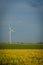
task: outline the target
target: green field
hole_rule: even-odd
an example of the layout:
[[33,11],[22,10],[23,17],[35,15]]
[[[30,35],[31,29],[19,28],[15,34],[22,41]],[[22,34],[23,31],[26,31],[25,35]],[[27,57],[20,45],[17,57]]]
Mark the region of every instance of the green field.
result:
[[17,43],[8,44],[10,43],[0,43],[0,49],[43,49],[43,44],[34,44],[30,43],[32,44],[22,43],[24,44],[19,43],[15,44]]

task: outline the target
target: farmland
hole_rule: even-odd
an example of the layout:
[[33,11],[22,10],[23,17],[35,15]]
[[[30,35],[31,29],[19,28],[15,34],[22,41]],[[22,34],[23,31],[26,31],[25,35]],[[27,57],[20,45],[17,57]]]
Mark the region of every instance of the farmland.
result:
[[32,44],[22,43],[23,44],[20,43],[16,43],[18,44],[14,43],[9,44],[11,43],[0,43],[0,49],[43,49],[43,44],[34,44],[30,43]]
[[43,44],[30,44],[24,43],[26,44],[22,43],[23,44],[17,43],[18,44],[14,43],[11,44],[7,43],[0,43],[0,65],[43,65]]
[[5,50],[1,49],[0,50],[0,65],[43,65],[43,49],[38,50],[40,49],[24,49],[26,50],[22,49],[3,49]]

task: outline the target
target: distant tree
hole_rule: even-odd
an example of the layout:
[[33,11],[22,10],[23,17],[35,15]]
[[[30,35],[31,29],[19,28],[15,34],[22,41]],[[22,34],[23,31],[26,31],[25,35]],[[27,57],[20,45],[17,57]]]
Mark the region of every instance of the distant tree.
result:
[[20,43],[23,44],[23,42]]
[[40,44],[43,44],[43,42],[40,42]]

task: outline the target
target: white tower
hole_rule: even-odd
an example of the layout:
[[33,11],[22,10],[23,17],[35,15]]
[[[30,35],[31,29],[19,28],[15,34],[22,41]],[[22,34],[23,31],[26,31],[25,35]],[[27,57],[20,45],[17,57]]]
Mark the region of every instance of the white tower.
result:
[[11,38],[11,33],[14,32],[15,32],[15,28],[13,29],[12,30],[11,25],[9,25],[9,39],[10,45],[12,41],[11,40],[12,36]]

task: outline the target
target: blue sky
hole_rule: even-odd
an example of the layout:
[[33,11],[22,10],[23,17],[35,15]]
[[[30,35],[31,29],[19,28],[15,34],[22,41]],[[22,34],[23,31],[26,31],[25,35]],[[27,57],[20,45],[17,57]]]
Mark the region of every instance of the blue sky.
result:
[[9,40],[9,24],[12,24],[13,29],[15,27],[16,32],[14,32],[16,33],[12,32],[12,42],[15,42],[13,41],[18,42],[41,42],[39,41],[43,42],[43,0],[0,0],[0,42],[8,42]]

